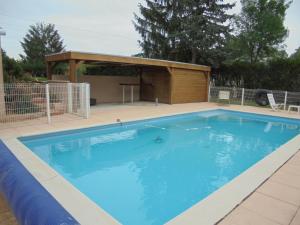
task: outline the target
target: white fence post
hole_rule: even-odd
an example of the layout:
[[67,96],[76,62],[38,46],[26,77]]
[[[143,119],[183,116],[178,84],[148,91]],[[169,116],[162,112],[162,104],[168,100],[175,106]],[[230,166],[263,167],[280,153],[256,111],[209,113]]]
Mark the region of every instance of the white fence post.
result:
[[85,106],[84,101],[85,101],[84,94],[85,94],[84,91],[85,85],[84,83],[80,83],[79,94],[80,95],[79,98],[80,114],[83,115],[84,113]]
[[68,95],[67,93],[68,99],[67,98],[68,107],[68,113],[72,113],[73,109],[73,102],[72,87],[72,83],[67,83],[67,91]]
[[90,84],[86,83],[85,84],[85,98],[86,96],[85,103],[85,118],[88,119],[90,115]]
[[284,104],[284,110],[286,110],[287,99],[287,95],[288,93],[289,92],[285,91],[285,95]]
[[211,92],[210,94],[211,90],[211,83],[209,81],[208,90],[208,102],[210,102],[210,98]]
[[241,105],[244,105],[244,91],[245,91],[243,87],[242,90],[242,94]]
[[122,102],[124,105],[125,101],[125,85],[122,85]]
[[49,84],[46,84],[45,86],[46,102],[46,111],[49,125],[51,122],[51,118],[50,105],[50,101],[49,88]]
[[133,105],[134,101],[134,87],[135,86],[131,85],[131,102]]

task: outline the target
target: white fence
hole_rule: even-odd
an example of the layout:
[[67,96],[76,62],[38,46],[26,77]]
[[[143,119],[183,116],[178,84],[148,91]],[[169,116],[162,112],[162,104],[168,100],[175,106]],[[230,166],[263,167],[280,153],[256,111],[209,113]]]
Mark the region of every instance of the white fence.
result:
[[[220,91],[229,91],[230,93],[230,100],[228,101],[222,101],[222,103],[226,103],[242,105],[259,106],[256,102],[255,98],[256,94],[260,89],[247,89],[243,88],[227,87],[220,87],[210,86],[209,91],[209,101],[212,102],[218,102],[220,101],[218,97]],[[271,93],[273,93],[276,103],[283,103],[284,105],[284,109],[288,109],[289,104],[290,105],[300,105],[300,92],[293,92],[274,90],[265,90]]]
[[0,123],[14,122],[33,119],[44,118],[50,123],[53,115],[60,115],[68,113],[77,115],[88,119],[90,111],[90,86],[86,83],[50,83],[46,84],[34,83],[12,83],[10,84],[5,84],[0,86]]

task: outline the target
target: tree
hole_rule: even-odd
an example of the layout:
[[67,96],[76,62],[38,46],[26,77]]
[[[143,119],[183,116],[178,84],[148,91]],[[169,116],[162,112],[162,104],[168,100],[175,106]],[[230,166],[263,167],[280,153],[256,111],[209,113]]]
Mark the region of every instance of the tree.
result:
[[300,62],[300,46],[299,48],[295,50],[295,52],[289,57],[292,59],[299,60]]
[[8,57],[5,51],[3,49],[2,52],[3,65],[4,77],[4,81],[6,82],[10,82],[16,80],[14,79],[19,79],[21,78],[23,74],[23,70],[21,66],[19,61],[18,61],[13,58]]
[[45,55],[53,53],[56,53],[64,51],[65,47],[62,39],[58,32],[55,28],[55,25],[51,24],[38,23],[31,26],[28,32],[21,43],[25,55],[20,55],[22,59],[23,63],[24,70],[31,73],[34,76],[45,76],[46,72]]
[[242,6],[242,10],[240,14],[236,19],[237,36],[233,39],[232,48],[238,52],[239,60],[249,61],[251,63],[258,62],[277,55],[285,54],[281,51],[285,48],[282,44],[288,34],[288,30],[284,27],[284,21],[286,12],[292,1],[280,0],[241,0]]
[[285,90],[299,92],[300,90],[300,60],[297,60],[289,58],[276,58],[265,62],[252,63],[243,61],[236,61],[230,64],[222,65],[217,73],[213,73],[213,79],[216,86],[231,86],[248,88],[253,89]]
[[157,58],[164,59],[175,60],[177,57],[175,52],[178,47],[178,40],[177,40],[180,30],[180,22],[178,18],[180,18],[180,1],[174,0],[164,0],[160,1],[146,0],[146,7],[139,3],[140,14],[141,12],[142,18],[134,14],[135,19],[134,23],[136,30],[140,33],[142,40],[138,42],[142,48],[143,56],[151,58]]
[[232,17],[225,12],[235,6],[232,4],[223,4],[221,0],[213,0],[209,1],[205,0],[146,0],[146,5],[139,4],[140,12],[142,16],[140,17],[135,14],[134,26],[141,36],[139,43],[142,48],[143,56],[153,58],[157,58],[196,63],[212,63],[221,53],[221,49],[224,45],[225,39],[230,31],[229,24],[224,24]]
[[235,4],[228,4],[220,3],[224,1],[205,1],[185,0],[185,11],[183,19],[183,32],[179,34],[181,34],[181,38],[183,42],[185,42],[186,46],[189,46],[191,53],[191,63],[204,62],[211,64],[213,64],[215,60],[223,55],[223,49],[227,39],[231,30],[229,24],[225,24],[233,17],[225,12],[232,8]]

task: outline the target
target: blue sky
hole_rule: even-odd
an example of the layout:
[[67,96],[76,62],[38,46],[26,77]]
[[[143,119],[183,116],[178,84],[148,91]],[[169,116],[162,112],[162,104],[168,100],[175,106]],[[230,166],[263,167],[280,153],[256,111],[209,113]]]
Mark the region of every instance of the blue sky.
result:
[[[133,12],[138,12],[138,3],[144,0],[44,0],[0,0],[0,26],[3,27],[7,34],[2,40],[2,46],[9,56],[18,57],[22,52],[22,48],[20,42],[27,32],[29,25],[39,22],[54,23],[62,36],[67,50],[71,50],[122,55],[130,55],[138,53],[140,50],[137,41],[139,37],[132,24]],[[290,54],[294,52],[296,48],[300,47],[300,0],[295,0],[287,12],[286,22],[285,23],[289,30],[289,36],[286,40],[287,52]],[[240,9],[239,0],[237,5],[232,13],[238,13]],[[234,2],[234,0],[228,0],[227,1]]]

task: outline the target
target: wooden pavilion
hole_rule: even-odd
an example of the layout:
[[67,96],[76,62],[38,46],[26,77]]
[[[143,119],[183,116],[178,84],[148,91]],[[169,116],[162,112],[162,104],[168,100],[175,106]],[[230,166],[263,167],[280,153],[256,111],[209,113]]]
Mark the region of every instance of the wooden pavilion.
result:
[[[49,80],[51,80],[53,75],[53,68],[57,63],[62,62],[68,63],[68,80],[71,82],[78,82],[76,74],[77,69],[80,64],[91,64],[103,67],[108,66],[115,66],[119,67],[132,66],[139,68],[140,73],[138,80],[135,85],[139,85],[139,100],[144,101],[155,101],[156,98],[162,103],[173,104],[180,103],[203,102],[208,100],[208,91],[211,67],[199,65],[178,62],[162,60],[134,57],[117,56],[100,54],[69,51],[66,52],[48,55],[46,56],[47,68],[47,75]],[[96,82],[90,82],[92,93],[93,93],[93,89],[97,90]],[[90,95],[97,98],[95,91],[95,93]]]

